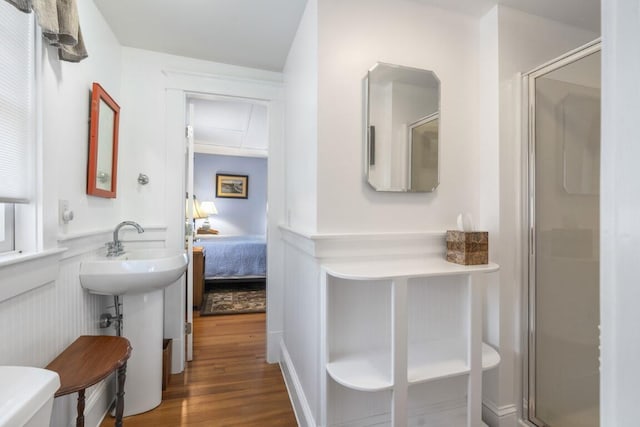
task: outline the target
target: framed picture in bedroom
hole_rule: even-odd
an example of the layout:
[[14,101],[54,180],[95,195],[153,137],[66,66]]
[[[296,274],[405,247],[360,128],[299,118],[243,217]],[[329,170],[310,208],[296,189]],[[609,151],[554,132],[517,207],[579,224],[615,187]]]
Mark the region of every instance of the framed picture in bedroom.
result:
[[231,198],[248,199],[248,175],[243,175],[221,174],[216,174],[216,197],[221,198]]

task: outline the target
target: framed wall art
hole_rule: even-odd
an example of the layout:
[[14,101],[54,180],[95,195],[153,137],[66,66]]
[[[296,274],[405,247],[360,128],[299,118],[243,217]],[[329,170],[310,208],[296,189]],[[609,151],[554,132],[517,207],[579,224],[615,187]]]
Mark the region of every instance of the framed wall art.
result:
[[233,198],[248,199],[248,175],[243,175],[221,174],[216,174],[216,197],[221,198]]

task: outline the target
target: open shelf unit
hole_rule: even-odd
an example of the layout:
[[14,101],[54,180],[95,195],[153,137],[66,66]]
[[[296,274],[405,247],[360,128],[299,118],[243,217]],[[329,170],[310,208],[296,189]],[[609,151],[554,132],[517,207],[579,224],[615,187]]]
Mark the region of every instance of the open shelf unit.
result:
[[[498,270],[498,265],[463,266],[440,259],[405,260],[335,263],[322,265],[322,306],[323,365],[326,370],[325,378],[351,390],[362,392],[391,391],[390,420],[394,427],[408,426],[409,386],[467,376],[466,403],[466,427],[484,426],[481,420],[482,371],[499,365],[500,356],[494,348],[482,342],[482,295],[473,279],[478,273],[490,273]],[[322,400],[325,425],[332,425],[331,402],[336,400],[324,395]],[[325,381],[324,394],[330,389]]]

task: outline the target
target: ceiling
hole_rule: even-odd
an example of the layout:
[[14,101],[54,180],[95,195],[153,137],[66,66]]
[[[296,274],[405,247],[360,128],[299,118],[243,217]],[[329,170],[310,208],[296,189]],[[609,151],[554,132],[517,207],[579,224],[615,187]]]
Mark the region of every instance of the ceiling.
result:
[[481,16],[497,3],[509,7],[531,14],[562,22],[569,25],[598,33],[600,33],[600,0],[413,0],[420,2],[474,16]]
[[224,63],[281,72],[307,0],[98,0],[94,1],[122,45]]
[[[93,0],[109,24],[122,45],[212,61],[274,71],[282,71],[291,44],[307,0]],[[600,33],[600,0],[412,0],[470,15],[481,16],[497,3],[574,26]]]
[[213,153],[231,155],[243,155],[266,156],[268,143],[267,110],[266,105],[247,101],[240,99],[206,99],[190,98],[189,103],[193,105],[194,115],[192,120],[196,147],[196,152]]

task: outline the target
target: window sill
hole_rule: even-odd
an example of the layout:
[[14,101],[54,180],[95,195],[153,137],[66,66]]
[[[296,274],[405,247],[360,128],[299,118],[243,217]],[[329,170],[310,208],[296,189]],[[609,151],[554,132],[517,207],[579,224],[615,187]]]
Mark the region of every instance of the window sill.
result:
[[56,280],[58,276],[60,258],[66,250],[65,248],[55,248],[41,252],[22,254],[22,253],[0,256],[0,302],[4,301]]

